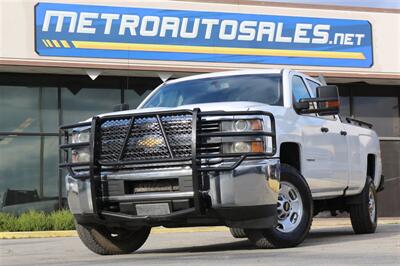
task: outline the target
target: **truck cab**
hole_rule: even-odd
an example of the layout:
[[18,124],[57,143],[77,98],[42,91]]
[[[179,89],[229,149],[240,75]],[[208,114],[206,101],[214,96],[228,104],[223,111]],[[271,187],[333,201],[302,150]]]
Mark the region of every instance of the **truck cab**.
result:
[[339,101],[337,88],[298,72],[286,69],[268,70],[246,70],[206,74],[167,81],[152,92],[137,109],[98,115],[86,121],[60,127],[61,149],[64,155],[61,167],[67,168],[66,185],[69,206],[76,219],[78,234],[89,249],[100,254],[118,254],[131,252],[142,246],[154,225],[170,227],[224,225],[230,227],[235,237],[247,237],[259,248],[291,247],[300,244],[308,234],[313,215],[325,210],[350,212],[354,230],[359,233],[369,233],[375,231],[377,219],[376,210],[376,191],[382,188],[380,153],[377,136],[366,123],[350,118],[339,118]]

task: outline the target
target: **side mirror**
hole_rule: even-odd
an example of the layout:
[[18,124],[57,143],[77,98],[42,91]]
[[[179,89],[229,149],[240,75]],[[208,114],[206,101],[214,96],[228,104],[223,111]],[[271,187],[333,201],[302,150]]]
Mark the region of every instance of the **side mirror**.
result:
[[302,100],[304,99],[301,99],[300,102],[294,102],[294,107],[296,110],[297,111],[301,113],[306,112],[304,111],[309,110],[310,104],[307,102],[303,102]]
[[129,104],[121,104],[113,106],[113,110],[112,108],[113,112],[115,112],[129,110]]
[[[322,116],[327,115],[334,115],[339,113],[339,99],[338,90],[337,86],[333,85],[326,85],[317,87],[317,98],[306,98],[300,99],[298,103],[295,103],[294,108],[300,113],[304,114],[313,113],[317,113]],[[317,108],[310,108],[310,103],[317,103]]]
[[317,112],[321,115],[332,115],[339,114],[339,98],[338,87],[335,85],[323,85],[325,86],[320,86],[316,88],[317,94],[317,98],[319,99],[317,103],[318,109],[321,111]]

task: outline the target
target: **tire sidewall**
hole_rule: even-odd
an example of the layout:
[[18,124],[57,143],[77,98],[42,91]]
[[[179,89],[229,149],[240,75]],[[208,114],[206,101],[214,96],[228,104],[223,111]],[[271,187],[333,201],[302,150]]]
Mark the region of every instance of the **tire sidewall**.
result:
[[265,237],[273,244],[277,246],[283,246],[287,247],[296,246],[304,240],[308,233],[311,226],[313,215],[313,202],[311,192],[307,183],[303,176],[299,173],[297,169],[287,165],[281,165],[281,180],[291,184],[296,187],[301,197],[303,205],[303,214],[300,223],[297,228],[290,232],[286,233],[280,231],[276,229],[276,227],[269,229],[265,230]]
[[[364,191],[363,199],[364,207],[366,208],[366,212],[368,215],[368,222],[371,228],[376,228],[377,226],[378,211],[377,206],[378,202],[377,199],[377,195],[374,183],[372,179],[373,178],[368,177],[366,183],[366,185]],[[369,202],[369,189],[372,188],[372,192],[374,196],[375,206],[375,212],[374,221],[371,221],[369,214],[369,210],[368,206]]]
[[[97,226],[93,228],[92,227],[91,232],[94,238],[99,242],[104,243],[110,246],[114,246],[113,249],[120,249],[128,252],[137,248],[135,246],[134,244],[136,240],[139,244],[141,246],[147,238],[150,233],[150,228],[143,227],[136,230],[132,230],[122,229],[121,236],[116,238],[111,237],[111,231],[107,228],[103,226]],[[143,238],[143,243],[141,242]]]
[[116,239],[112,237],[110,231],[106,227],[102,225],[92,224],[78,224],[75,220],[76,230],[77,228],[78,235],[85,246],[95,253],[102,255],[106,255],[127,254],[131,253],[141,247],[147,239],[150,233],[151,227],[143,227],[133,231],[127,230],[127,234],[121,239]]
[[[368,176],[365,183],[364,187],[360,194],[356,195],[355,199],[357,200],[356,203],[351,203],[349,208],[351,221],[353,229],[356,234],[367,234],[374,233],[377,227],[378,211],[378,205],[377,195],[374,184],[372,178]],[[371,188],[374,197],[375,203],[375,216],[372,222],[369,211],[369,191]]]

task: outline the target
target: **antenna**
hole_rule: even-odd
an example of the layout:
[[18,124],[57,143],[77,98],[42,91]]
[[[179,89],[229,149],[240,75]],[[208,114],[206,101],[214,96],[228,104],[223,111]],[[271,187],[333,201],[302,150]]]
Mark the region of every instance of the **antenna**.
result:
[[326,81],[323,75],[324,74],[319,74],[318,79],[322,84],[323,85],[327,85]]

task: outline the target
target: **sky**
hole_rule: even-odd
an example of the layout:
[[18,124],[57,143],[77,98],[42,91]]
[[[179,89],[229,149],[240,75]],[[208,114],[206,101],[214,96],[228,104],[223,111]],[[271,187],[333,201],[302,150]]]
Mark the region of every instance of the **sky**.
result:
[[[324,0],[297,0],[299,1],[293,0],[266,0],[264,1],[277,2],[299,3],[312,4],[323,4],[330,5],[351,6],[366,7],[381,8],[400,9],[400,0],[374,0],[376,1],[370,0],[355,0],[351,1],[347,0],[328,0],[330,1]],[[262,1],[264,0],[260,0],[258,1]]]

